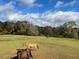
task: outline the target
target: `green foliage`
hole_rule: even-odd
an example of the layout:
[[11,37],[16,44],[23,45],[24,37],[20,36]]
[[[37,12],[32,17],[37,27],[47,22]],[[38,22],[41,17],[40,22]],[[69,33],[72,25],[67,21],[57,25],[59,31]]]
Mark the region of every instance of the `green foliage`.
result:
[[11,34],[15,35],[13,34],[18,35],[25,35],[36,36],[40,35],[41,36],[54,37],[52,36],[57,37],[62,37],[73,38],[78,39],[79,37],[79,30],[78,26],[74,21],[70,21],[65,23],[62,25],[58,27],[52,27],[48,26],[42,27],[36,26],[25,21],[20,21],[12,23],[14,22],[10,22],[6,21],[7,22],[0,22],[0,34]]
[[37,27],[32,25],[31,24],[28,28],[27,34],[33,36],[39,35],[39,32]]
[[17,34],[24,35],[22,34],[26,35],[27,33],[27,29],[28,31],[29,24],[26,23],[28,22],[19,22],[19,21],[15,23],[15,31],[13,31]]

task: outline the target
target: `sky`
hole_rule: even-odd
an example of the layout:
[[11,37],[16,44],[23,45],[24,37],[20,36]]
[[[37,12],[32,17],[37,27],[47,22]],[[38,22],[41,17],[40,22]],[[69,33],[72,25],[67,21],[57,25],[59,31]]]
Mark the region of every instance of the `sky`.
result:
[[7,21],[14,21],[12,22],[19,21],[26,21],[31,23],[35,25],[42,26],[58,26],[64,24],[66,22],[71,21],[75,21],[78,25],[79,23],[79,0],[0,0],[0,21],[4,21],[2,22]]

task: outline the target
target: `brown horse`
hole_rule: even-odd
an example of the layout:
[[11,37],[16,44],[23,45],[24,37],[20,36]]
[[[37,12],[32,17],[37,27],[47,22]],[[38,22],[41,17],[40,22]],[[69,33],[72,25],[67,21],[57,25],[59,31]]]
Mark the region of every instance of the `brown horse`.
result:
[[18,49],[17,52],[17,58],[20,59],[29,59],[29,51],[26,49]]
[[17,56],[16,56],[10,59],[25,59],[34,58],[32,56],[31,49],[17,49]]
[[18,49],[17,52],[17,58],[20,59],[29,59],[31,57],[32,59],[32,54],[30,49]]

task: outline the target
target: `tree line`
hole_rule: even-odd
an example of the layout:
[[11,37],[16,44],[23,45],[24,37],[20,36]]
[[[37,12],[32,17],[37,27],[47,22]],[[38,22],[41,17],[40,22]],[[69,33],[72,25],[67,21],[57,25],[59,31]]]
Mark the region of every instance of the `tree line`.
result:
[[62,37],[73,38],[78,39],[79,37],[79,29],[77,25],[74,21],[71,21],[67,22],[60,26],[56,27],[47,26],[43,27],[38,26],[31,24],[30,23],[26,21],[22,21],[12,22],[7,21],[5,22],[0,22],[0,34],[2,35],[7,34],[18,35],[22,35],[35,36],[40,36],[53,37]]

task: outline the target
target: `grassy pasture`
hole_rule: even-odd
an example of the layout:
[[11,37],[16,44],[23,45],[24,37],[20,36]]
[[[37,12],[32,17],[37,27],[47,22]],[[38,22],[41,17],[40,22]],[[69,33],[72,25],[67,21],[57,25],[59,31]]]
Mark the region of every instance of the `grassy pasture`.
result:
[[72,39],[68,38],[59,38],[49,37],[49,38],[41,36],[27,36],[13,35],[0,35],[0,59],[10,59],[12,57],[16,55],[16,49],[20,48],[24,48],[23,45],[24,42],[34,42],[38,43],[39,47],[39,49],[35,51],[31,52],[33,53],[33,58],[36,59],[79,59],[79,41],[77,40]]

